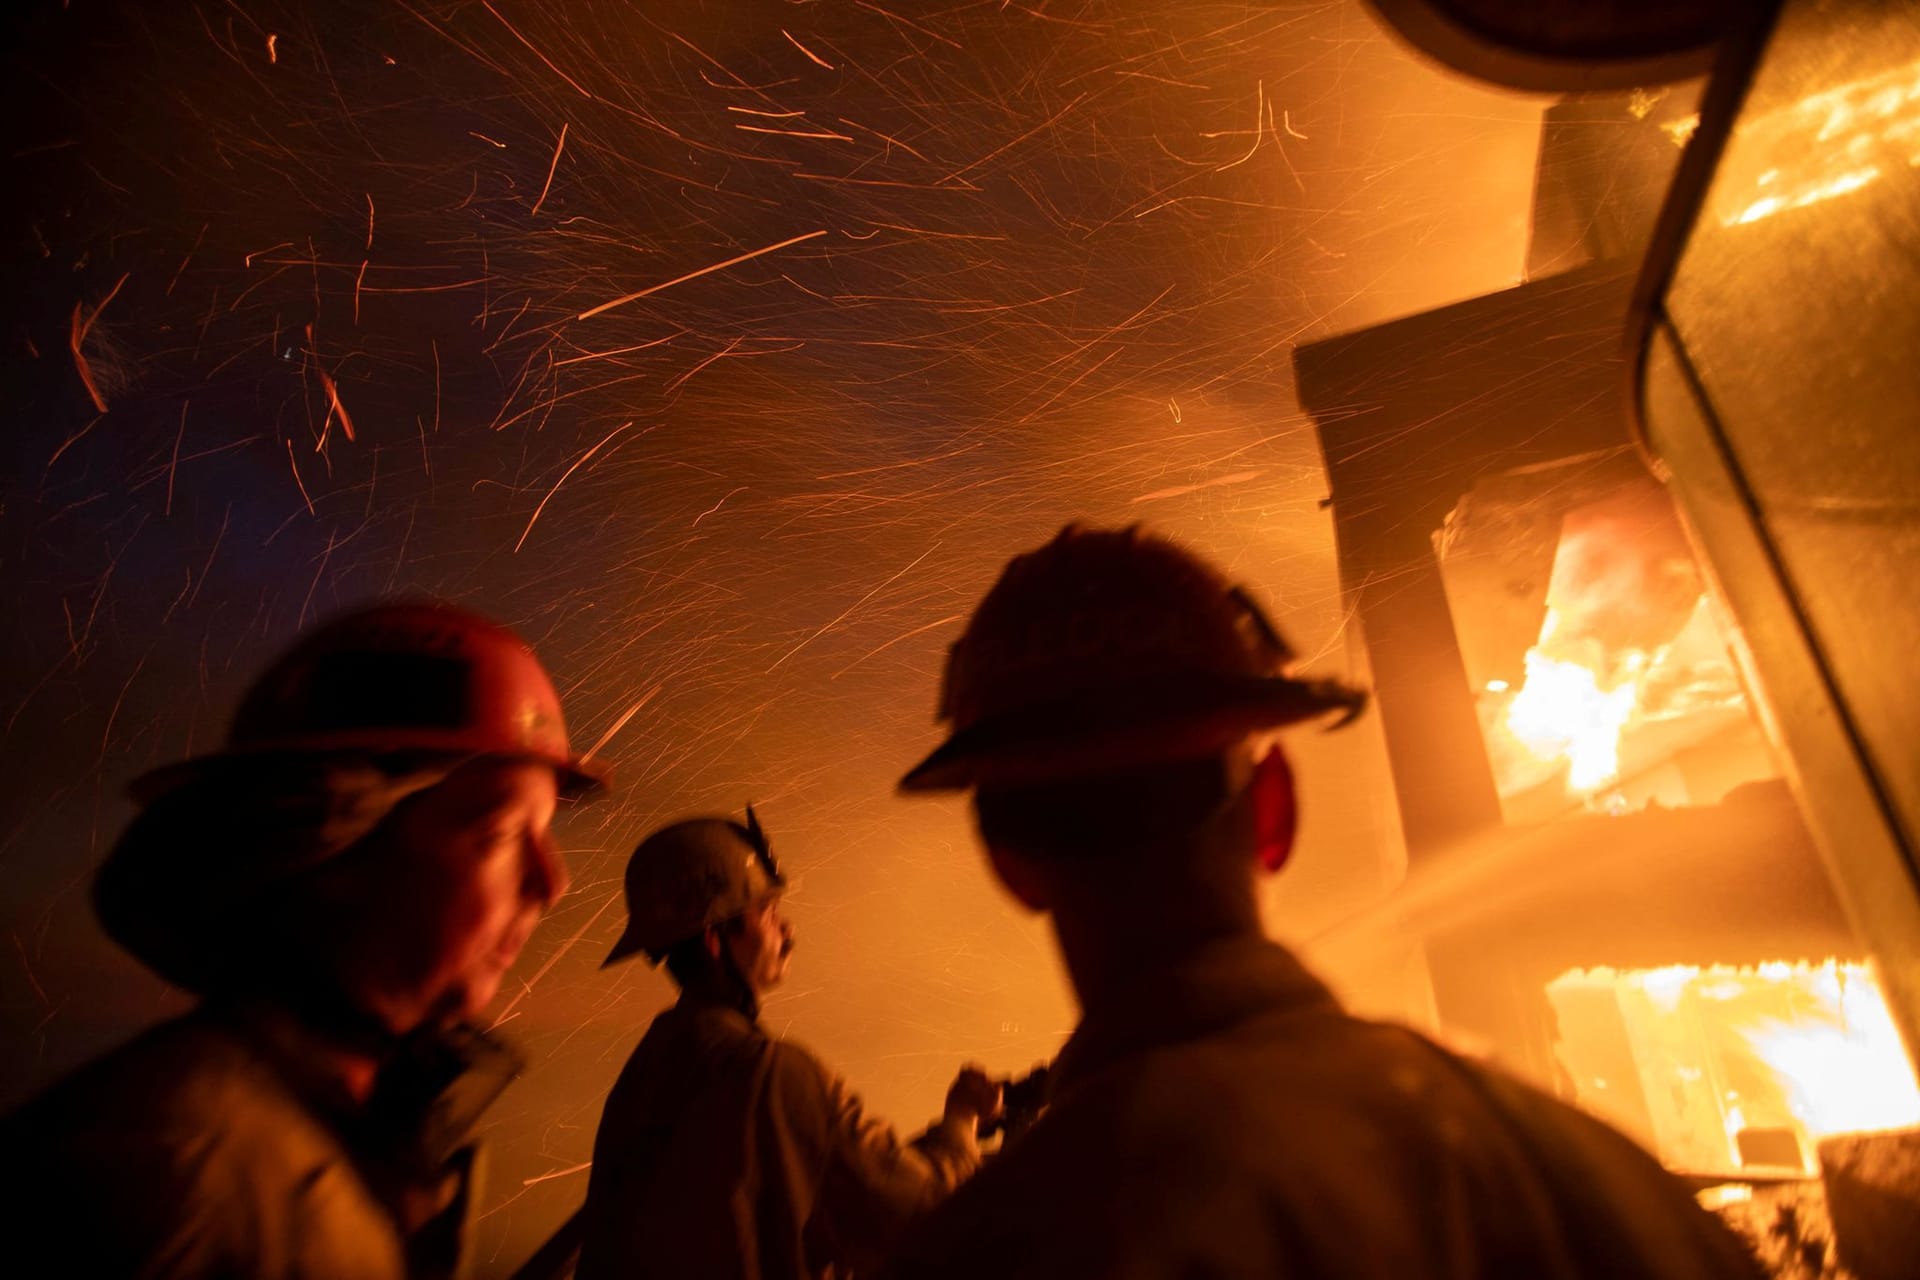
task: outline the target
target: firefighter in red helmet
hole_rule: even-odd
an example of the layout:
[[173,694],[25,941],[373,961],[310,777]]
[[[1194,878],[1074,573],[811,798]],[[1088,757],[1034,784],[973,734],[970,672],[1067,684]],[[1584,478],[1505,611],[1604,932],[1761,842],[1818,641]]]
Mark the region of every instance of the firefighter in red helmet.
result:
[[913,1220],[950,1192],[978,1166],[977,1126],[999,1114],[1001,1089],[976,1068],[963,1068],[949,1089],[943,1118],[909,1144],[866,1112],[845,1081],[802,1046],[767,1034],[759,1025],[760,999],[784,980],[794,937],[779,908],[785,881],[751,809],[744,823],[714,816],[669,824],[641,842],[629,862],[625,881],[630,923],[606,963],[641,954],[665,966],[682,993],[677,1005],[656,1017],[608,1095],[596,1140],[586,1204],[579,1218],[579,1280],[641,1275],[720,1280],[809,1280],[865,1273]]
[[518,1069],[515,1054],[471,1025],[568,877],[550,831],[558,801],[597,790],[602,777],[570,751],[557,695],[538,660],[514,633],[465,610],[434,602],[371,606],[312,630],[276,661],[245,695],[223,750],[145,775],[131,789],[143,806],[97,874],[93,901],[106,933],[167,981],[201,997],[197,1006],[57,1084],[4,1123],[10,1256],[34,1260],[21,1274],[168,1277],[434,1277],[466,1274],[467,1223],[478,1194],[474,1122]]
[[1048,912],[1083,1018],[1050,1073],[1048,1107],[1035,1125],[911,1234],[889,1273],[902,1277],[1337,1276],[1427,1280],[1505,1277],[1756,1277],[1737,1241],[1646,1154],[1609,1128],[1489,1068],[1456,1057],[1408,1029],[1354,1018],[1260,923],[1255,882],[1285,863],[1294,838],[1295,790],[1275,730],[1360,712],[1359,691],[1291,673],[1292,653],[1252,597],[1192,552],[1140,530],[1067,529],[1046,546],[1011,561],[950,652],[939,710],[952,735],[902,780],[905,791],[971,791],[980,837],[999,880],[1028,908]]

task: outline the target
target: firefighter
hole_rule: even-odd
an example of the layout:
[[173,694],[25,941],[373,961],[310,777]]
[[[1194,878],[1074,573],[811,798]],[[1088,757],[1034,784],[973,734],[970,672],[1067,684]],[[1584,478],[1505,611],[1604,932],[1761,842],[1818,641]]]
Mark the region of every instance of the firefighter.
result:
[[559,801],[597,790],[603,779],[569,750],[557,694],[533,652],[506,628],[442,603],[385,603],[336,619],[299,639],[245,695],[223,750],[138,778],[132,790],[142,807],[97,874],[93,903],[107,934],[170,984],[199,996],[197,1006],[68,1077],[5,1121],[0,1150],[6,1181],[4,1246],[10,1274],[288,1280],[383,1280],[468,1274],[467,1227],[479,1193],[474,1121],[518,1070],[515,1054],[471,1025],[568,877],[549,830]]
[[963,1068],[947,1093],[944,1117],[910,1144],[865,1111],[846,1083],[804,1047],[766,1034],[758,1023],[761,999],[784,979],[795,939],[779,908],[785,883],[751,808],[744,823],[711,816],[673,823],[644,839],[628,862],[625,886],[631,920],[605,964],[641,953],[666,969],[681,992],[677,1005],[655,1018],[605,1101],[582,1218],[578,1280],[646,1274],[694,1280],[786,1280],[859,1274],[890,1248],[904,1227],[952,1190],[978,1166],[977,1126],[999,1115],[1000,1089],[975,1067]]
[[1051,1073],[1049,1107],[1034,1127],[910,1235],[891,1273],[904,1277],[1447,1277],[1757,1277],[1735,1238],[1649,1156],[1613,1130],[1489,1068],[1452,1055],[1410,1030],[1351,1017],[1288,950],[1263,936],[1255,884],[1285,863],[1294,840],[1295,788],[1275,730],[1361,710],[1358,690],[1289,675],[1292,653],[1251,597],[1194,554],[1143,531],[1068,529],[1046,546],[1012,561],[973,614],[947,662],[939,713],[952,735],[902,780],[906,792],[971,790],[979,834],[996,876],[1027,908],[1048,913],[1083,1016]]

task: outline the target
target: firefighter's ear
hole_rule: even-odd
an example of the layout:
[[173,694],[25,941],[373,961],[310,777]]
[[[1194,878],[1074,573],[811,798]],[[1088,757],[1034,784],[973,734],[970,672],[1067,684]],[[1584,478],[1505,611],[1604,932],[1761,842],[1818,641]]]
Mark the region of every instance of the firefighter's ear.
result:
[[704,930],[702,936],[703,947],[710,957],[717,961],[721,958],[726,945],[719,925],[708,925]]
[[1270,873],[1279,871],[1289,859],[1294,846],[1298,819],[1297,799],[1292,771],[1280,747],[1276,743],[1255,763],[1249,787],[1256,840],[1256,853],[1261,866]]
[[990,843],[987,848],[989,860],[999,881],[1016,900],[1030,912],[1047,911],[1051,906],[1051,898],[1045,875],[1033,862],[1012,851]]

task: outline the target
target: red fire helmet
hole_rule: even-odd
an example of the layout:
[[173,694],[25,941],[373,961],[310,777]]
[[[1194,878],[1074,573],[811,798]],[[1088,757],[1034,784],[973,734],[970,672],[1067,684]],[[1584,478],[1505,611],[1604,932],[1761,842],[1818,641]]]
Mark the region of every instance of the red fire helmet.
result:
[[221,752],[164,767],[134,781],[134,797],[148,800],[225,762],[280,754],[346,752],[384,753],[417,751],[454,756],[499,756],[547,763],[557,771],[563,796],[581,796],[604,785],[605,773],[571,753],[558,695],[533,650],[511,630],[475,613],[439,601],[381,603],[339,617],[305,634],[257,680],[245,695]]
[[937,718],[952,725],[950,738],[901,780],[903,791],[961,790],[976,786],[1020,786],[1072,780],[1209,754],[1255,732],[1338,712],[1344,725],[1365,707],[1366,693],[1334,681],[1288,675],[1294,654],[1252,598],[1197,555],[1139,528],[1092,530],[1069,525],[1050,543],[1009,563],[949,652]]

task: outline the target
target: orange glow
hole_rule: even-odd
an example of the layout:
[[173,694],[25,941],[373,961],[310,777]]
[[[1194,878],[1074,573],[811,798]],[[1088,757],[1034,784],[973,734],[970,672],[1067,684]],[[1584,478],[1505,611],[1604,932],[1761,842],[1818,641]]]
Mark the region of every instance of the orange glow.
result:
[[[1815,1144],[1834,1134],[1920,1124],[1920,1089],[1873,973],[1865,964],[1828,960],[1820,964],[1772,962],[1746,968],[1678,966],[1629,972],[1603,968],[1570,971],[1547,986],[1562,1034],[1557,1053],[1583,1104],[1635,1133],[1671,1166],[1709,1173],[1761,1166],[1816,1168]],[[1621,1079],[1627,1062],[1638,1079]]]

